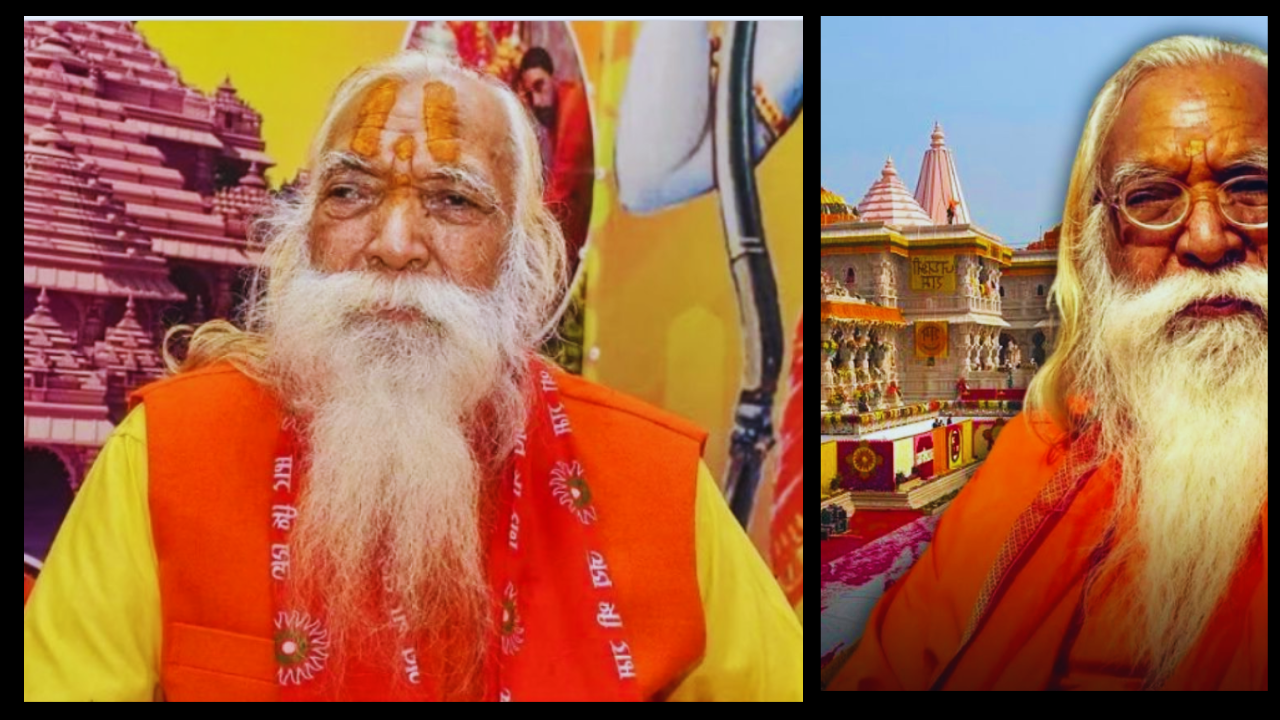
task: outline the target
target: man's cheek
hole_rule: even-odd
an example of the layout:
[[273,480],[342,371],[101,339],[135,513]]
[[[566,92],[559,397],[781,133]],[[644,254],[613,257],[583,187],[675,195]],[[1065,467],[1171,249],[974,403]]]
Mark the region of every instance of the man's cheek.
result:
[[438,260],[457,280],[460,284],[476,289],[492,289],[496,282],[502,265],[498,259],[501,251],[493,240],[482,233],[468,233],[452,238],[447,245],[442,244],[442,252]]
[[334,222],[333,221],[315,223],[311,236],[312,240],[312,262],[318,268],[325,271],[335,272],[347,269],[352,265],[352,256],[358,253],[360,247],[356,241],[358,233],[352,221]]

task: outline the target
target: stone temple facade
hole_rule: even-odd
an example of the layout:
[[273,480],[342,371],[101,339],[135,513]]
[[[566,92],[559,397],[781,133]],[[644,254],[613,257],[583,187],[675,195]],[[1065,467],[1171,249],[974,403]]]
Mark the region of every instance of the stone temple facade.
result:
[[262,172],[272,164],[261,137],[261,116],[239,98],[229,80],[210,97],[187,85],[129,22],[24,23],[24,491],[27,554],[41,559],[74,490],[112,428],[126,413],[128,391],[162,374],[158,345],[168,325],[230,315],[244,290],[244,273],[261,255],[248,238],[249,222],[269,198]]
[[859,204],[849,205],[836,193],[823,189],[821,230],[822,314],[824,432],[847,432],[849,425],[826,423],[837,415],[877,413],[877,428],[892,423],[893,409],[917,403],[954,400],[962,386],[979,398],[1020,397],[1020,393],[996,393],[1025,387],[1052,347],[1055,322],[1046,301],[1056,269],[1056,229],[1024,250],[1013,251],[1001,238],[978,225],[963,193],[954,156],[939,125],[934,127],[914,194],[907,188],[890,158]]

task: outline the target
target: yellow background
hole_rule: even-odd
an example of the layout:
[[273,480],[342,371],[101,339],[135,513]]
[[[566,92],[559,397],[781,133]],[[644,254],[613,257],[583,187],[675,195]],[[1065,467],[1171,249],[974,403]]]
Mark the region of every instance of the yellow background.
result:
[[281,21],[235,22],[143,21],[137,25],[150,44],[180,73],[183,81],[209,94],[229,75],[241,98],[263,115],[263,132],[267,152],[279,164],[267,174],[273,187],[292,179],[303,163],[312,137],[322,119],[324,110],[337,84],[357,67],[395,53],[403,42],[407,28],[406,22],[350,21]]
[[[645,217],[630,215],[617,206],[612,172],[613,122],[637,23],[605,23],[604,51],[607,69],[598,83],[597,117],[602,126],[607,154],[600,159],[608,171],[607,180],[597,185],[594,246],[589,262],[587,347],[599,347],[599,361],[586,363],[586,375],[689,418],[712,432],[705,456],[713,472],[720,478],[726,466],[729,439],[742,370],[742,343],[737,304],[719,212],[719,196],[713,192],[689,203]],[[777,275],[783,329],[788,350],[775,407],[779,419],[788,388],[785,374],[801,309],[802,230],[799,198],[802,189],[803,115],[765,159],[758,171],[766,235]],[[772,481],[777,468],[766,468],[752,534],[761,542],[772,500]]]

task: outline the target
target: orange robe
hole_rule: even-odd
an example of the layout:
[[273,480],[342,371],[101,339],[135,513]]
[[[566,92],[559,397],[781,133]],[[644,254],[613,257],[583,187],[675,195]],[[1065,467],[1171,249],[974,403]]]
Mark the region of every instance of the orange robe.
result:
[[24,607],[33,587],[33,583],[32,578],[24,573]]
[[[271,476],[282,411],[275,397],[228,365],[219,365],[151,384],[134,394],[134,402],[145,402],[149,420],[149,505],[157,562],[164,627],[161,684],[167,700],[275,700],[278,696],[268,561]],[[706,646],[694,551],[694,484],[679,484],[675,478],[695,477],[706,433],[686,422],[573,376],[557,374],[564,408],[573,420],[574,444],[604,521],[597,522],[602,544],[609,549],[609,571],[618,588],[619,608],[624,613],[636,664],[649,669],[637,679],[641,697],[660,698],[696,665]],[[543,690],[567,698],[577,677],[568,662],[554,668],[563,681]]]
[[560,222],[567,245],[571,268],[576,266],[578,253],[585,241],[588,232],[594,183],[594,151],[589,107],[584,89],[580,82],[562,81],[557,84],[557,122],[552,134],[551,156],[544,201]]
[[[1141,676],[1108,640],[1120,629],[1105,621],[1116,610],[1105,594],[1091,603],[1090,614],[1077,613],[1092,552],[1104,535],[1116,476],[1114,465],[1106,464],[1090,475],[1072,499],[1051,495],[1070,454],[1063,444],[1050,445],[1034,433],[1024,413],[1009,423],[985,465],[941,517],[933,542],[910,572],[884,594],[871,614],[860,643],[826,689],[1104,689],[1141,687]],[[1267,522],[1264,504],[1259,529],[1246,558],[1198,642],[1163,688],[1168,689],[1267,689]],[[978,604],[987,609],[969,631]],[[1047,438],[1060,437],[1061,431],[1048,425]]]

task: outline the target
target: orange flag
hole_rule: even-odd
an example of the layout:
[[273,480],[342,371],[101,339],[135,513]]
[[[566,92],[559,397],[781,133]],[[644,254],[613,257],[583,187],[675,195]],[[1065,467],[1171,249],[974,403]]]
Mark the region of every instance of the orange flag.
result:
[[934,464],[934,476],[939,476],[945,474],[949,471],[948,450],[947,437],[948,431],[946,427],[932,429],[934,454],[933,456]]

